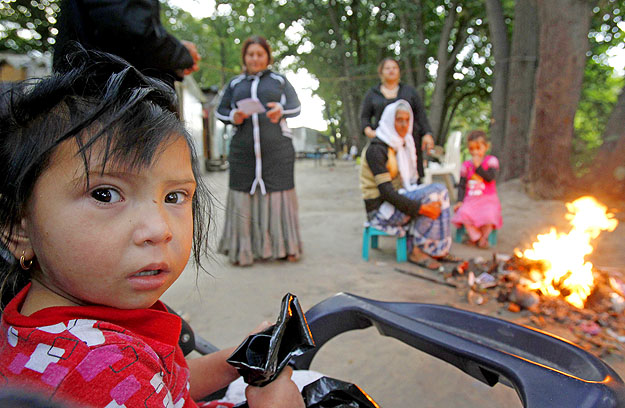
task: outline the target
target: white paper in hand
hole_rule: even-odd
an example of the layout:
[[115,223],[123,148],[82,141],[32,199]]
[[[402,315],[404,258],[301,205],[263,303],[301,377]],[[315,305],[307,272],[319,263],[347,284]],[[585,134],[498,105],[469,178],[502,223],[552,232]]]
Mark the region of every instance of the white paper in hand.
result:
[[239,110],[248,115],[252,115],[252,114],[265,112],[266,110],[262,104],[258,99],[248,98],[237,101],[236,103]]

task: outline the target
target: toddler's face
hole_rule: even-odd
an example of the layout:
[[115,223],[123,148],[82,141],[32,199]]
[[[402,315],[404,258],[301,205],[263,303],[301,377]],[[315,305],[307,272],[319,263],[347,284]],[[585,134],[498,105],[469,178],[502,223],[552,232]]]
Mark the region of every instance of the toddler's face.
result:
[[127,309],[150,307],[180,275],[189,259],[192,243],[193,229],[192,200],[196,185],[191,165],[190,151],[183,137],[170,139],[148,168],[134,170],[108,164],[102,175],[98,147],[93,149],[90,161],[89,190],[85,191],[86,179],[81,157],[76,155],[77,149],[73,140],[62,143],[52,157],[50,166],[40,177],[35,186],[23,224],[36,257],[35,267],[46,287],[40,288],[49,302],[69,305],[81,302]]
[[468,146],[469,152],[472,157],[484,158],[489,147],[486,141],[480,138],[479,139],[468,142]]

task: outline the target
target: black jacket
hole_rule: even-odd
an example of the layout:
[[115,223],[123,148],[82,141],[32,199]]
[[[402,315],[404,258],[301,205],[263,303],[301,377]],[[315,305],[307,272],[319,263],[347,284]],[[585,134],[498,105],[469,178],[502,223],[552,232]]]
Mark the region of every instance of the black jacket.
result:
[[[364,158],[366,165],[361,168],[361,189],[364,183],[376,183],[379,192],[379,196],[374,198],[364,198],[365,208],[367,213],[378,209],[385,201],[390,203],[397,209],[403,213],[413,217],[418,217],[421,204],[420,201],[410,199],[398,193],[394,185],[387,167],[389,146],[377,137],[372,139],[367,146]],[[366,187],[371,188],[371,185]]]
[[423,160],[423,154],[421,150],[421,144],[422,136],[432,132],[430,125],[425,112],[425,108],[415,89],[409,85],[405,85],[400,83],[397,97],[392,99],[386,99],[380,90],[380,84],[373,87],[367,92],[363,100],[360,113],[361,121],[361,132],[369,125],[372,129],[376,129],[384,108],[399,99],[403,99],[410,103],[413,110],[414,121],[413,128],[413,136],[417,150],[417,169],[420,177],[424,177]]
[[[239,100],[250,98],[258,99],[267,108],[268,102],[279,102],[283,108],[283,118],[277,123],[270,122],[265,113],[252,115],[238,125],[230,143],[229,163],[230,167],[229,185],[232,190],[250,192],[259,171],[267,192],[290,190],[294,188],[294,169],[295,153],[292,141],[292,134],[286,123],[285,118],[300,115],[300,102],[293,87],[284,76],[267,70],[255,75],[240,75],[232,79],[225,88],[216,113],[217,118],[227,124],[232,123],[232,116]],[[255,131],[257,131],[258,144],[255,148]]]
[[159,78],[172,85],[174,80],[182,80],[175,71],[191,67],[194,62],[192,57],[184,45],[165,30],[160,21],[160,5],[158,0],[62,0],[60,15],[56,26],[58,32],[54,49],[53,66],[58,70],[60,60],[71,50],[70,43],[74,41],[78,42],[88,49],[95,49],[117,55],[123,58],[147,75]]

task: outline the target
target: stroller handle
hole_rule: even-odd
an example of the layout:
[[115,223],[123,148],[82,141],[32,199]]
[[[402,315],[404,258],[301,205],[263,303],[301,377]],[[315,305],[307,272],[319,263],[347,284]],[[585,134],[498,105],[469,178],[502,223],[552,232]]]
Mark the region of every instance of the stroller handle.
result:
[[298,369],[308,369],[313,358],[323,344],[337,335],[347,331],[375,326],[382,335],[392,337],[451,364],[484,383],[493,386],[500,381],[516,390],[525,407],[571,407],[578,406],[602,408],[625,406],[625,386],[621,378],[602,360],[569,342],[544,332],[488,316],[445,306],[405,302],[385,302],[372,300],[345,293],[340,293],[317,304],[305,314],[317,347],[304,354],[293,359],[292,364]]

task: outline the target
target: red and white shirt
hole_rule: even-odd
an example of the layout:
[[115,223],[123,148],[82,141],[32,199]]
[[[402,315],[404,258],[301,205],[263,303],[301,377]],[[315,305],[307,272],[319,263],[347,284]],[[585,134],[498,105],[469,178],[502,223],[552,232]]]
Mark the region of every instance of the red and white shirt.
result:
[[157,301],[150,309],[125,310],[101,306],[52,307],[44,309],[25,317],[19,312],[30,287],[28,284],[5,308],[0,326],[0,388],[11,387],[39,393],[55,401],[66,401],[83,406],[115,408],[124,407],[158,407],[177,408],[198,406],[189,396],[189,370],[178,342],[181,326],[180,318],[168,312],[162,302]]

